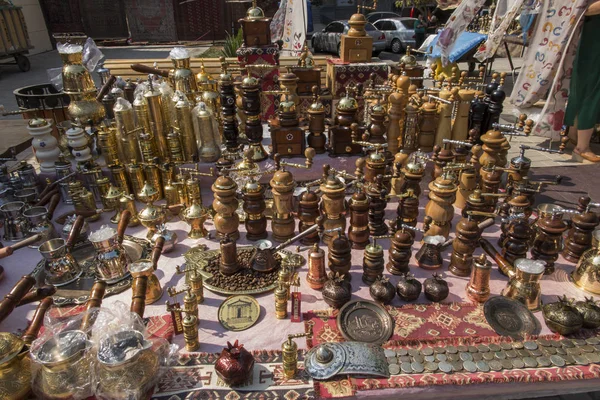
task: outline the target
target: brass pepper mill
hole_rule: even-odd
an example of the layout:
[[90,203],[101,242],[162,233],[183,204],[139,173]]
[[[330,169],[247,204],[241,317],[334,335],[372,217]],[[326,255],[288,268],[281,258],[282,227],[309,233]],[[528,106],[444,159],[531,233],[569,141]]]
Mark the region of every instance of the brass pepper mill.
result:
[[277,286],[274,292],[275,302],[275,314],[277,319],[286,319],[288,315],[288,289],[286,286],[286,284],[278,280],[277,282]]
[[352,256],[351,251],[352,251],[350,242],[341,229],[337,228],[336,229],[338,236],[332,240],[330,242],[328,246],[328,261],[329,267],[332,272],[340,275],[344,274],[344,279],[348,280],[352,279],[349,273],[352,265]]
[[312,338],[312,326],[311,328],[311,332],[307,333],[297,334],[289,334],[287,339],[282,345],[282,354],[283,374],[287,379],[291,379],[295,377],[298,371],[297,365],[298,359],[298,346],[292,339],[304,337]]
[[379,237],[373,237],[373,243],[366,246],[365,248],[363,262],[363,273],[362,278],[363,282],[370,286],[372,284],[380,277],[383,275],[385,262],[384,259],[383,247],[377,244],[376,242]]
[[238,262],[237,253],[237,249],[236,240],[231,237],[231,236],[227,234],[220,240],[220,258],[219,271],[224,275],[232,275],[240,270],[241,266]]
[[176,266],[176,274],[186,274],[186,282],[190,288],[192,293],[196,296],[198,304],[202,304],[204,301],[204,292],[203,279],[201,274],[195,268],[191,267],[184,269],[183,270],[180,266]]
[[563,212],[561,209],[560,211],[555,211],[549,216],[544,217],[538,220],[536,224],[536,233],[531,250],[532,258],[538,260],[542,260],[546,262],[546,270],[545,274],[552,274],[554,271],[554,264],[557,259],[563,245],[563,240],[562,235],[568,228],[567,224],[562,220]]
[[364,249],[369,242],[370,233],[368,224],[369,200],[364,191],[364,187],[361,185],[357,185],[357,189],[348,202],[348,207],[350,211],[350,225],[348,229],[348,237],[352,243],[352,249]]
[[318,243],[314,243],[312,248],[309,250],[308,259],[308,270],[306,279],[309,286],[313,289],[317,290],[321,290],[323,286],[327,279],[326,269],[325,262],[325,252],[319,247]]
[[489,287],[491,268],[491,264],[483,253],[481,256],[475,259],[471,272],[471,276],[466,288],[466,292],[467,296],[471,301],[481,303],[485,302],[490,297],[490,285]]
[[131,217],[129,221],[128,227],[134,227],[139,225],[140,221],[138,217],[138,212],[135,203],[135,198],[133,194],[127,194],[123,193],[119,200],[120,212],[127,210],[131,213]]
[[211,187],[214,194],[213,207],[215,214],[213,218],[214,225],[218,235],[221,239],[229,234],[230,239],[235,240],[239,239],[239,217],[237,213],[238,203],[236,196],[237,185],[234,180],[229,177],[225,170],[225,175],[218,177]]
[[198,317],[194,315],[194,314],[184,310],[185,316],[182,321],[183,329],[183,333],[186,347],[186,351],[191,352],[197,351],[199,349],[200,345],[198,338],[199,331],[198,322]]

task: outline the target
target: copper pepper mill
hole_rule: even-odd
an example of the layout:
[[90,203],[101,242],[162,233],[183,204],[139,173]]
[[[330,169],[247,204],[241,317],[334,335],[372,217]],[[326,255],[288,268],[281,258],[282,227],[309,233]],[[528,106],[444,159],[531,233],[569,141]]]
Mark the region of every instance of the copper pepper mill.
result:
[[369,231],[368,217],[370,201],[365,193],[362,185],[358,185],[357,189],[348,202],[348,207],[350,211],[350,225],[348,229],[348,237],[352,243],[352,249],[364,249],[369,242],[370,230]]
[[563,240],[562,235],[568,228],[567,224],[562,220],[562,211],[555,211],[549,216],[544,217],[537,221],[536,228],[536,235],[533,242],[531,250],[532,258],[536,260],[541,260],[546,262],[545,274],[552,274],[554,271],[554,264],[557,259],[559,254],[562,249]]
[[574,263],[577,263],[585,251],[592,247],[592,236],[594,231],[600,223],[598,215],[594,212],[590,211],[591,199],[587,196],[583,196],[579,198],[578,207],[580,213],[576,214],[571,217],[571,227],[566,237],[564,250],[562,254],[565,259]]
[[489,286],[491,270],[491,264],[486,258],[485,254],[483,254],[474,260],[473,266],[471,272],[470,279],[466,287],[466,293],[468,298],[473,302],[482,303],[488,299],[490,295],[490,286]]
[[321,290],[327,280],[327,276],[325,262],[325,252],[319,247],[318,243],[314,243],[312,248],[309,250],[308,259],[308,271],[306,280],[309,286],[313,289],[317,290]]
[[344,231],[339,228],[334,229],[339,235],[332,240],[331,240],[328,246],[328,261],[329,269],[334,273],[342,275],[343,273],[345,280],[350,280],[351,276],[349,272],[351,268],[352,264],[351,244],[347,237],[344,235]]

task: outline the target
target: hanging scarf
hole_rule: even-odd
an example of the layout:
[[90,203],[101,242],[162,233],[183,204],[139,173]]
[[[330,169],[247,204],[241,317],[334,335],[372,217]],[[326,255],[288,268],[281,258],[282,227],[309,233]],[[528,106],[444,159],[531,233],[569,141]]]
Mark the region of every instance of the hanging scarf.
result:
[[446,66],[449,60],[449,56],[453,48],[460,33],[464,31],[469,24],[475,17],[486,0],[463,0],[460,4],[454,11],[450,17],[444,29],[440,32],[437,44],[440,50],[442,65]]
[[504,36],[510,25],[515,18],[521,7],[523,0],[515,0],[509,10],[503,15],[496,16],[501,8],[497,6],[497,11],[494,16],[492,22],[499,22],[498,28],[492,28],[485,43],[480,46],[474,57],[481,62],[493,56],[502,42]]

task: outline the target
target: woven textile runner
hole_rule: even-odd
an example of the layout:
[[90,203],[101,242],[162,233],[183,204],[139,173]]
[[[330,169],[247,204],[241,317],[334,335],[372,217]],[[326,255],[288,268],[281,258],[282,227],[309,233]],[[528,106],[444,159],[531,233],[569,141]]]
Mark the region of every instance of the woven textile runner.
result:
[[[178,361],[178,365],[169,367],[157,385],[153,399],[175,400],[184,399],[253,399],[270,400],[281,399],[306,400],[315,398],[313,382],[304,371],[302,362],[299,362],[299,371],[294,379],[288,379],[283,376],[281,351],[256,351],[252,353],[255,359],[253,375],[244,386],[233,389],[227,386],[217,375],[214,369],[214,364],[219,354],[207,353],[193,353],[182,355]],[[299,360],[303,359],[302,352],[299,352]]]

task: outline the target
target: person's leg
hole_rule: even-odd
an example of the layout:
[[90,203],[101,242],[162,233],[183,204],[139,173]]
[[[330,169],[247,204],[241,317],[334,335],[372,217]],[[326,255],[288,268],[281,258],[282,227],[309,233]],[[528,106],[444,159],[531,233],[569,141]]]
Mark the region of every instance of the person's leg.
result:
[[573,151],[574,154],[579,156],[589,161],[596,162],[600,162],[600,156],[593,153],[589,145],[593,133],[593,129],[586,129],[582,130],[577,130],[577,144]]

